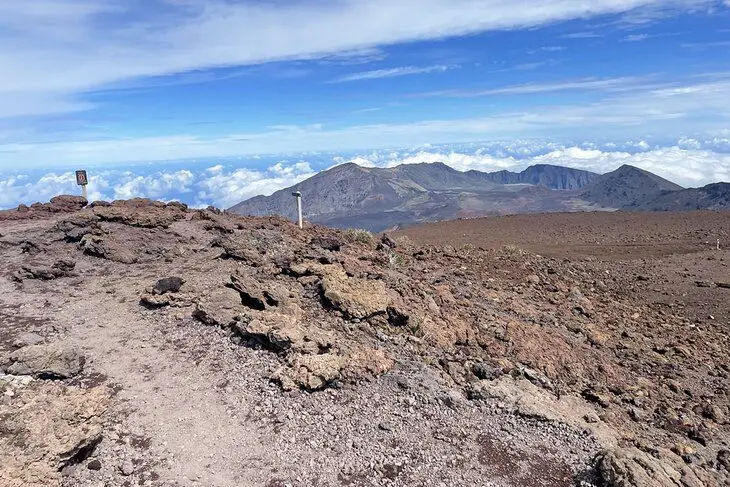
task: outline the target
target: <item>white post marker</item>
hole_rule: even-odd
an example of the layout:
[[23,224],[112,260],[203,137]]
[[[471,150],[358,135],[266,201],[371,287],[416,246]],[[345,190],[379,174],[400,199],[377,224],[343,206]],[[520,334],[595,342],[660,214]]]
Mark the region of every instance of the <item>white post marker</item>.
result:
[[87,172],[84,170],[77,170],[75,174],[76,174],[76,181],[78,185],[82,187],[82,196],[88,200],[87,193],[87,189],[88,181]]
[[297,191],[298,192],[293,192],[292,195],[296,197],[297,201],[298,225],[301,230],[303,227],[303,223],[302,202],[302,197],[301,192]]

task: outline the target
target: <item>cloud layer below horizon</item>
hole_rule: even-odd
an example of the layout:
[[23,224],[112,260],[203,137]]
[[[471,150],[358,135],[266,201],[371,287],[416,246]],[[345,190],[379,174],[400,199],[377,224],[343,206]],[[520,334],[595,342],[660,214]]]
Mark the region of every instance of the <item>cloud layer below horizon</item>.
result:
[[[108,200],[144,197],[166,201],[179,200],[195,207],[213,206],[225,208],[257,195],[267,195],[300,182],[327,168],[350,161],[369,167],[392,167],[399,164],[443,162],[458,170],[477,170],[487,172],[502,170],[520,171],[533,164],[552,164],[604,173],[609,172],[624,164],[630,164],[649,171],[686,187],[698,187],[714,182],[730,182],[730,154],[698,148],[700,141],[684,140],[677,146],[652,148],[642,141],[627,144],[614,150],[603,147],[526,144],[498,148],[473,144],[468,147],[447,147],[427,149],[379,151],[347,157],[332,155],[309,163],[306,157],[277,162],[260,169],[243,168],[232,162],[186,168],[137,167],[132,170],[100,169],[90,171],[89,196],[91,200]],[[72,170],[34,175],[21,172],[0,175],[0,208],[8,208],[37,201],[46,201],[56,194],[74,194],[79,193]]]

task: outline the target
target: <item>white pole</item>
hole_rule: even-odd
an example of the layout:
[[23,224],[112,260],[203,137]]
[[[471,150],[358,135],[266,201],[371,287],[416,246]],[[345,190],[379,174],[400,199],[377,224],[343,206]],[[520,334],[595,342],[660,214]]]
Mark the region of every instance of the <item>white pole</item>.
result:
[[297,202],[298,224],[299,228],[302,229],[303,227],[303,223],[302,202],[302,197],[301,192],[296,191],[298,192],[291,193],[296,197]]
[[83,198],[88,200],[87,193],[87,187],[86,185],[82,185],[82,194]]

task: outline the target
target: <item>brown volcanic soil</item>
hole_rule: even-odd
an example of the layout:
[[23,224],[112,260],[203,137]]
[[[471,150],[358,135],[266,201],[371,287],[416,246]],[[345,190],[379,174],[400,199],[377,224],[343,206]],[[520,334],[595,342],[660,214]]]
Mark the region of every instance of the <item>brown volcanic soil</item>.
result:
[[[579,261],[593,261],[598,269],[605,266],[605,272],[619,269],[626,279],[622,286],[624,293],[642,302],[681,308],[686,316],[696,323],[711,322],[730,323],[730,293],[714,286],[700,287],[696,283],[730,283],[727,252],[730,247],[730,212],[697,211],[693,212],[647,212],[635,213],[613,212],[579,213],[557,213],[533,215],[520,215],[452,221],[414,227],[400,233],[423,245],[450,245],[457,248],[470,247],[489,249],[513,246],[544,256]],[[718,239],[722,251],[716,251]]]
[[[0,409],[0,486],[153,486],[465,486],[703,486],[725,485],[730,477],[729,377],[727,300],[730,290],[714,285],[727,282],[728,250],[691,249],[692,239],[718,228],[728,232],[727,218],[707,213],[690,219],[669,215],[664,222],[627,225],[624,215],[564,215],[465,221],[410,230],[411,238],[382,238],[312,226],[301,230],[279,218],[244,218],[141,199],[67,212],[38,208],[0,214]],[[649,234],[660,258],[593,258],[584,250],[610,236],[617,247],[633,248]],[[570,258],[529,247],[544,242],[555,247],[574,233],[576,249]],[[472,231],[492,235],[500,229],[494,222],[507,222],[500,241],[457,240]],[[413,244],[421,232],[449,225],[438,244]],[[714,318],[686,298],[706,299]],[[703,294],[679,293],[680,284]],[[667,253],[660,243],[666,240],[677,250]]]
[[573,258],[588,257],[622,260],[629,258],[660,257],[676,254],[683,254],[715,249],[717,239],[721,240],[722,247],[730,249],[730,212],[697,211],[693,212],[601,212],[555,213],[519,215],[448,221],[414,227],[400,232],[422,245],[448,245],[459,247],[469,244],[484,248],[499,248],[506,245],[513,245],[525,250],[547,256]]

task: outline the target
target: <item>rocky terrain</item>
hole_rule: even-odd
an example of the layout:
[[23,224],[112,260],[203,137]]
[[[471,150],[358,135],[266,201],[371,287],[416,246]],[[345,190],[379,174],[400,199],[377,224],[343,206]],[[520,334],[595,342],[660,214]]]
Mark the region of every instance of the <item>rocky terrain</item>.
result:
[[[65,196],[50,203],[0,213],[0,485],[15,486],[466,486],[722,486],[730,480],[729,320],[728,213],[701,213],[628,225],[594,214],[578,214],[564,234],[551,220],[516,222],[499,218],[507,234],[535,234],[525,247],[518,238],[458,240],[477,236],[482,220],[462,221],[438,242],[427,242],[420,234],[380,236],[307,224],[303,231],[281,217],[245,217],[144,200],[93,203]],[[603,234],[604,244],[650,250],[611,256],[590,246]],[[572,251],[564,254],[550,244],[561,240]],[[709,239],[722,240],[720,251]]]
[[550,189],[559,190],[576,190],[589,185],[597,180],[601,175],[589,171],[546,164],[535,164],[518,173],[505,170],[489,173],[485,173],[477,171],[468,171],[467,174],[472,174],[485,180],[501,184],[526,184],[542,186]]
[[628,165],[624,165],[614,171],[606,174],[598,179],[581,194],[582,198],[609,208],[626,209],[639,206],[670,192],[681,191],[682,187],[647,171]]
[[730,208],[730,182],[710,184],[701,188],[692,188],[676,191],[665,192],[653,199],[638,205],[635,209],[645,211],[691,211],[700,209],[721,210]]
[[278,191],[269,196],[258,196],[233,206],[229,211],[238,214],[258,216],[280,215],[289,218],[296,218],[296,205],[291,193],[297,191],[302,194],[305,220],[340,228],[358,227],[373,231],[392,230],[412,226],[419,223],[494,215],[587,211],[682,211],[702,209],[723,210],[730,208],[730,183],[717,183],[702,188],[686,189],[649,172],[627,165],[605,175],[564,167],[544,164],[531,166],[520,173],[505,171],[486,173],[473,170],[462,172],[441,163],[405,164],[390,168],[362,167],[353,163],[346,163],[322,172],[290,188]]
[[419,222],[445,220],[459,217],[509,213],[526,213],[546,211],[569,211],[591,208],[592,203],[577,200],[577,193],[557,189],[582,187],[595,179],[593,173],[549,165],[535,166],[519,174],[502,171],[495,173],[472,171],[462,172],[442,163],[405,164],[390,168],[363,167],[353,163],[346,163],[322,172],[292,187],[276,192],[270,196],[258,196],[229,208],[232,213],[259,216],[280,215],[290,218],[296,218],[296,207],[293,203],[292,192],[297,191],[302,193],[305,217],[310,221],[340,228],[356,226],[374,231],[410,225]]

